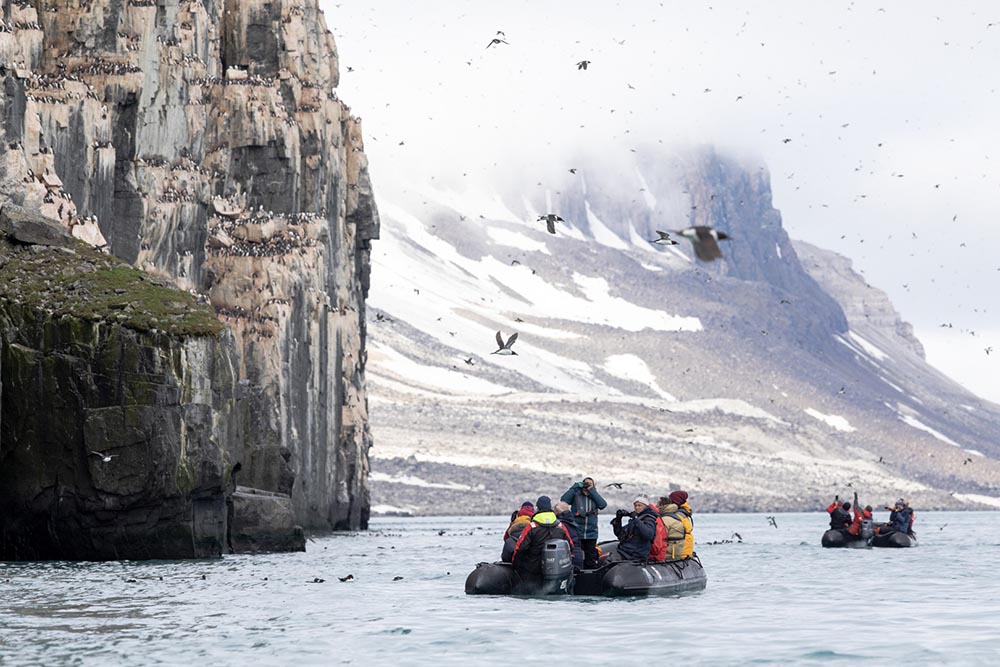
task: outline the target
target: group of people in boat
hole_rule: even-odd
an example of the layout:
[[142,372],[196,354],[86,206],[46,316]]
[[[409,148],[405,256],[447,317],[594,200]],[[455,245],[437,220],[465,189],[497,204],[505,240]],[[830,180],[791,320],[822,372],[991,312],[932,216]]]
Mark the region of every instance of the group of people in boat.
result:
[[522,578],[536,578],[541,576],[543,552],[549,540],[566,540],[569,544],[575,569],[594,569],[609,561],[659,562],[691,558],[694,552],[692,511],[686,491],[676,490],[660,498],[654,506],[646,496],[639,495],[634,498],[632,511],[619,509],[611,522],[618,544],[614,554],[603,554],[598,546],[598,514],[607,507],[607,502],[598,491],[592,477],[587,477],[572,485],[554,505],[549,496],[542,495],[533,503],[527,500],[512,514],[510,523],[503,535],[504,541],[501,560],[510,563]]
[[858,499],[858,495],[855,491],[853,506],[853,519],[851,514],[852,502],[842,502],[838,494],[827,508],[830,518],[830,529],[843,532],[852,539],[863,539],[862,528],[865,521],[872,523],[875,535],[888,535],[894,532],[899,532],[909,535],[913,535],[914,512],[905,499],[898,498],[893,506],[886,505],[884,509],[890,511],[889,522],[873,524],[873,510],[870,504],[861,509]]

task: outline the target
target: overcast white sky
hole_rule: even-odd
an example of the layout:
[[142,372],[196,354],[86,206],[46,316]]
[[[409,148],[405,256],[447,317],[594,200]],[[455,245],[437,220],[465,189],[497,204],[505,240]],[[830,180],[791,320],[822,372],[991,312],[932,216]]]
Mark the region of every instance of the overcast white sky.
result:
[[[871,284],[887,291],[903,317],[914,325],[931,362],[984,397],[1000,402],[1000,3],[989,0],[944,3],[939,1],[840,2],[828,0],[685,1],[423,0],[319,0],[339,46],[342,97],[362,119],[376,194],[401,178],[489,177],[495,171],[554,161],[576,146],[595,146],[623,152],[633,145],[661,141],[667,145],[709,144],[761,161],[771,172],[774,201],[790,234],[849,256]],[[485,47],[500,29],[509,43]],[[585,72],[575,68],[579,60],[592,61]]]

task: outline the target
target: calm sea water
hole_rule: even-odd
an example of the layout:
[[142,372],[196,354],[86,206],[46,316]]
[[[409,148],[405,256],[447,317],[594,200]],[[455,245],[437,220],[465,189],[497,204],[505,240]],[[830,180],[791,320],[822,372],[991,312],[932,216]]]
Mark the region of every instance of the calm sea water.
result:
[[[703,515],[696,518],[697,549],[710,577],[706,591],[669,599],[519,599],[465,596],[464,579],[477,562],[497,559],[505,518],[378,519],[367,533],[326,536],[309,542],[306,554],[229,557],[216,561],[0,564],[0,665],[464,665],[535,664],[692,665],[794,664],[799,665],[1000,665],[1000,513],[921,513],[915,526],[922,541],[918,549],[832,550],[818,546],[826,521],[825,514],[777,515],[777,529],[762,515]],[[743,543],[711,545],[707,542],[732,539],[739,532]]]

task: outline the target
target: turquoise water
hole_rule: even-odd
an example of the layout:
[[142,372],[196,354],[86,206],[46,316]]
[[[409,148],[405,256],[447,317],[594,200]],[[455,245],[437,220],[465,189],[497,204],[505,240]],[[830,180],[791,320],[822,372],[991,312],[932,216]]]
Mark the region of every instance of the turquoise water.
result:
[[[685,665],[1000,665],[1000,513],[920,513],[915,526],[921,539],[918,549],[832,550],[818,546],[826,521],[824,513],[777,515],[777,529],[762,515],[698,515],[697,548],[710,578],[706,591],[675,598],[613,600],[574,598],[536,600],[465,596],[464,579],[477,562],[498,558],[505,518],[378,519],[368,533],[328,536],[309,541],[306,554],[228,557],[218,561],[0,564],[0,665],[466,665],[535,664]],[[710,545],[705,542],[730,539],[738,531],[743,543]]]

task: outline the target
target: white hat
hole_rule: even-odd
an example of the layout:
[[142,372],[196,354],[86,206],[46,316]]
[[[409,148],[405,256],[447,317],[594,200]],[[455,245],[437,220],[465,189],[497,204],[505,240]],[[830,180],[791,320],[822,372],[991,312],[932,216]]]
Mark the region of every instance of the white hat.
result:
[[648,506],[649,504],[649,500],[646,496],[642,495],[638,495],[633,499],[633,504],[637,503],[641,503]]

